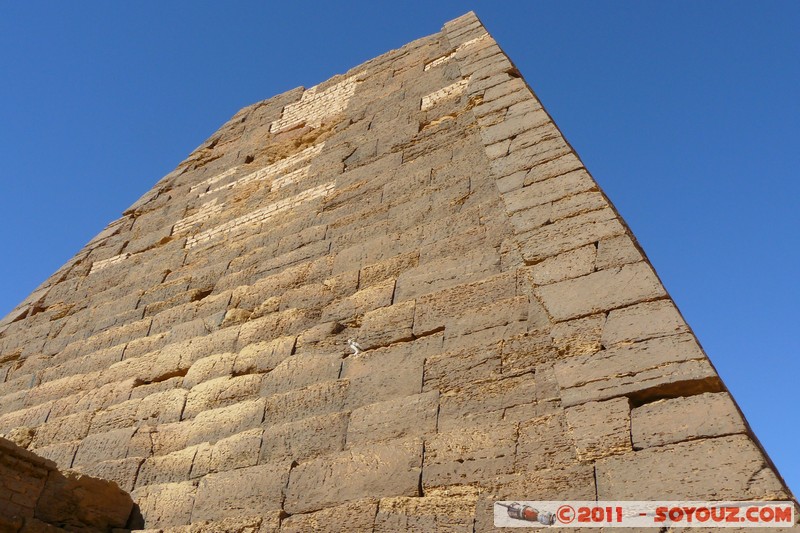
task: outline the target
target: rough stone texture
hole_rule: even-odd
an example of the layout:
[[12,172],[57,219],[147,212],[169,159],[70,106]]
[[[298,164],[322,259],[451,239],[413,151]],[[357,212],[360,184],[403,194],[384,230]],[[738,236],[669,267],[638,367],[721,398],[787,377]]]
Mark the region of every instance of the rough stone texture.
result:
[[[139,514],[130,526],[165,532],[370,531],[491,531],[491,499],[740,499],[790,496],[726,392],[724,386],[626,226],[537,99],[474,14],[466,14],[442,29],[309,89],[298,88],[241,110],[0,322],[0,434],[66,468],[112,480],[131,493]],[[0,530],[47,529],[30,515],[18,518],[20,493],[36,498],[55,471],[50,464],[15,477],[10,489],[18,507],[0,506]],[[96,516],[92,502],[84,501],[74,516]],[[358,354],[348,347],[348,338],[362,346]]]
[[746,427],[730,395],[726,393],[705,393],[699,395],[658,401],[644,405],[631,411],[631,436],[634,448],[638,449],[659,446],[689,440],[714,437],[739,433],[746,433]]
[[133,507],[132,498],[112,482],[69,471],[61,474],[54,463],[24,449],[5,439],[0,438],[0,527],[4,531],[64,531],[69,530],[110,531],[115,528],[124,528],[128,523]]

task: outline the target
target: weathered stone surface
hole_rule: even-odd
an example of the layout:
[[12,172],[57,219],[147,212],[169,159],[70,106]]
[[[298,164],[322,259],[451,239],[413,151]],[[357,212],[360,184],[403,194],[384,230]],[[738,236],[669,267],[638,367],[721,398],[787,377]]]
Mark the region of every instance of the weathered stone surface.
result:
[[381,346],[387,346],[395,342],[409,341],[413,339],[413,326],[415,307],[415,302],[411,300],[368,312],[364,316],[358,338],[359,343],[365,350]]
[[377,501],[372,499],[366,499],[346,503],[336,506],[305,514],[292,515],[281,522],[281,531],[289,533],[304,533],[310,531],[322,533],[342,533],[346,531],[356,533],[372,533],[378,505]]
[[260,380],[260,392],[263,397],[298,389],[320,382],[336,380],[339,376],[342,363],[339,356],[309,356],[301,353],[286,358]]
[[746,427],[729,393],[705,393],[700,395],[663,400],[644,405],[631,411],[631,437],[635,448],[640,449],[702,438],[707,438],[746,432]]
[[148,485],[183,482],[189,480],[193,462],[198,451],[197,445],[164,455],[159,455],[147,458],[141,465],[136,481],[137,488]]
[[517,424],[507,424],[480,428],[461,429],[439,434],[426,442],[424,464],[422,474],[422,485],[426,493],[432,488],[474,483],[502,474],[514,473],[514,462],[517,440]]
[[213,379],[199,384],[192,388],[189,392],[182,415],[182,419],[190,419],[203,412],[216,408],[235,404],[258,396],[262,386],[262,376],[257,374],[250,374],[231,378],[227,376]]
[[601,402],[590,402],[570,408],[565,411],[568,428],[575,443],[577,458],[582,461],[586,462],[610,455],[615,455],[632,451],[631,440],[631,412],[628,400],[624,398],[618,398]]
[[705,390],[718,387],[718,378],[696,341],[691,335],[676,335],[610,349],[591,356],[577,356],[556,364],[555,371],[561,391],[561,399],[565,406],[630,394],[669,392],[678,392],[687,388]]
[[435,496],[416,498],[401,497],[381,499],[379,508],[375,518],[375,532],[407,531],[439,531],[456,533],[460,532],[469,533],[473,532],[473,519],[477,497],[472,495],[460,496]]
[[185,525],[190,523],[197,487],[193,482],[183,482],[181,483],[171,483],[145,486],[135,489],[131,495],[136,502],[147,527],[165,527]]
[[201,480],[197,488],[197,494],[191,516],[193,522],[205,520],[214,520],[229,517],[267,513],[281,509],[283,494],[289,476],[290,464],[286,461],[255,466],[232,471],[208,475]]
[[516,291],[515,286],[516,282],[514,273],[504,273],[478,282],[452,287],[417,299],[414,322],[414,335],[419,336],[443,328],[448,319],[462,316],[468,310],[488,304],[498,300],[514,296]]
[[[777,478],[767,469],[767,477],[757,476],[766,466],[764,458],[754,443],[745,435],[733,435],[668,445],[602,459],[596,463],[598,500],[622,500],[666,498],[673,500],[693,500],[708,497],[713,500],[783,499],[786,493]],[[652,476],[658,477],[659,483],[652,483]]]
[[323,454],[340,451],[344,448],[348,424],[348,413],[336,413],[334,414],[317,416],[305,418],[297,421],[274,425],[268,425],[263,432],[260,450],[260,462],[268,462],[283,459],[303,460]]
[[109,482],[72,472],[68,472],[63,475],[56,473],[49,477],[37,502],[36,517],[41,521],[54,524],[67,524],[87,529],[106,530],[113,528],[121,528],[126,525],[134,504],[128,494]]
[[423,453],[421,440],[411,439],[363,446],[303,463],[293,469],[289,478],[284,509],[291,514],[313,511],[368,497],[380,497],[390,495],[417,496]]
[[281,394],[273,395],[266,399],[264,417],[265,423],[272,425],[295,421],[310,417],[334,413],[343,410],[347,399],[350,386],[350,382],[344,379],[316,384],[300,389]]
[[350,390],[347,401],[348,407],[354,408],[380,401],[422,393],[423,367],[425,355],[409,342],[393,346],[372,350],[353,357],[349,357],[343,362],[342,377],[350,381]]
[[130,457],[122,460],[113,460],[97,463],[83,468],[81,473],[94,477],[115,482],[119,488],[128,493],[132,491],[140,468],[144,460],[142,457]]
[[599,271],[585,276],[540,287],[536,291],[550,314],[557,322],[588,315],[647,300],[663,297],[666,293],[649,266],[642,262],[607,270]]
[[[243,109],[0,323],[0,432],[58,464],[113,480],[132,493],[142,513],[129,524],[156,533],[304,531],[492,531],[492,499],[564,499],[779,498],[788,495],[632,235],[531,90],[473,13],[446,24],[442,32],[418,40],[311,88],[298,88]],[[53,530],[30,506],[19,506],[20,493],[34,495],[55,471],[49,462],[26,477],[0,475],[0,530]],[[11,504],[26,512],[25,523],[2,515]],[[348,348],[348,338],[361,343],[361,354]]]
[[668,300],[652,301],[624,308],[612,310],[608,315],[603,331],[602,342],[604,346],[609,347],[619,343],[635,342],[655,337],[684,333],[688,333],[689,329],[674,304]]
[[268,372],[274,369],[276,366],[293,352],[296,338],[292,336],[282,337],[273,340],[250,344],[244,347],[236,356],[233,366],[233,372],[238,375],[250,373],[257,373]]
[[[347,431],[347,445],[350,447],[372,441],[381,441],[404,437],[429,435],[436,433],[438,409],[438,391],[425,393],[372,404],[356,409],[351,413]],[[388,417],[387,413],[397,413]]]
[[575,443],[572,435],[568,430],[568,425],[564,414],[560,412],[536,418],[520,423],[519,430],[518,445],[516,452],[517,472],[526,469],[543,469],[550,468],[556,465],[568,465],[574,462],[576,458]]

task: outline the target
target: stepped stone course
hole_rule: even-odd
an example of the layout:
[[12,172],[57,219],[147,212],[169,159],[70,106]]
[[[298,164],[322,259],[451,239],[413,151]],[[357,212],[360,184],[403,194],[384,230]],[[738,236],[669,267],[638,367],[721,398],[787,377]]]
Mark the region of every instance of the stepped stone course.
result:
[[[154,532],[425,531],[491,531],[493,500],[793,499],[625,224],[509,60],[471,12],[444,25],[442,31],[385,54],[310,89],[299,88],[244,108],[0,322],[0,434],[63,469],[101,477],[130,492],[135,509],[125,528]],[[29,531],[5,507],[0,512],[10,531]],[[348,347],[348,338],[362,346],[358,353]]]

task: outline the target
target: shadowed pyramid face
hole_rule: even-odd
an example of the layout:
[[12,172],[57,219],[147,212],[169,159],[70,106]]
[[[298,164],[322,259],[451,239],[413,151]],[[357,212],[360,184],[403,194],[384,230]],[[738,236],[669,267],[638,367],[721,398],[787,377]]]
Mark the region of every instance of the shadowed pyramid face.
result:
[[493,500],[738,500],[786,498],[790,495],[748,429],[727,391],[627,228],[503,52],[472,13],[446,24],[444,29],[307,90],[297,89],[243,109],[7,317],[0,326],[0,432],[59,465],[116,481],[138,504],[143,526],[312,531],[324,526],[341,530],[491,529]]

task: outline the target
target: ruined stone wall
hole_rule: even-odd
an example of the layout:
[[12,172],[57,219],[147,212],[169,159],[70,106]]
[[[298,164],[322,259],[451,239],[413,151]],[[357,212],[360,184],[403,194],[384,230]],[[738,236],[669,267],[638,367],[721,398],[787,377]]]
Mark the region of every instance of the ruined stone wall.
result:
[[[524,81],[478,20],[471,14],[446,24],[442,32],[388,53],[308,90],[297,89],[243,109],[0,323],[0,431],[60,465],[115,481],[132,495],[144,519],[142,527],[175,531],[489,531],[493,499],[784,499],[791,496],[752,435],[717,374],[626,227]],[[364,351],[354,355],[346,340],[358,342]]]
[[66,531],[107,532],[127,526],[133,507],[132,499],[111,482],[73,473],[61,474],[53,462],[44,459],[0,437],[0,531],[7,533],[49,532]]

